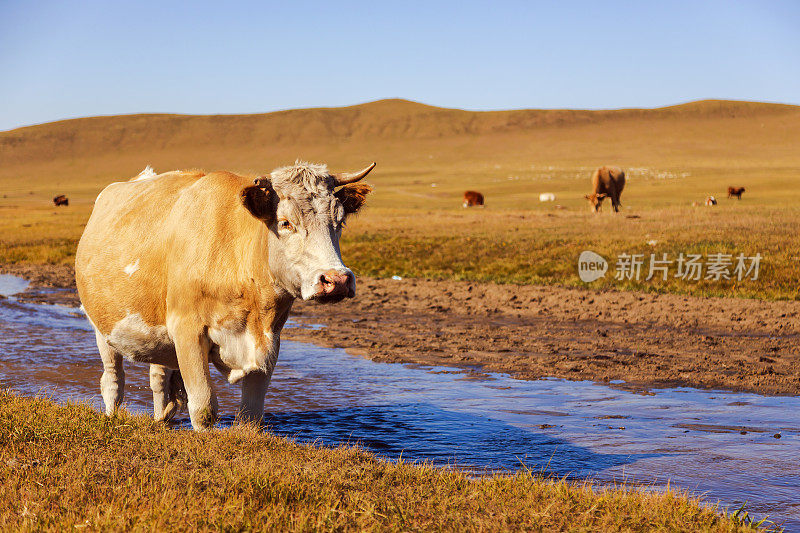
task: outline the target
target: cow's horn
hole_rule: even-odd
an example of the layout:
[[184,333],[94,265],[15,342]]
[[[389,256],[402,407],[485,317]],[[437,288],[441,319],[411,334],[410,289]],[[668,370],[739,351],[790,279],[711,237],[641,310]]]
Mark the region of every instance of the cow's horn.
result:
[[333,176],[335,186],[340,186],[356,182],[362,179],[376,166],[376,162],[374,162],[362,170],[358,172],[354,173],[343,173],[331,175]]

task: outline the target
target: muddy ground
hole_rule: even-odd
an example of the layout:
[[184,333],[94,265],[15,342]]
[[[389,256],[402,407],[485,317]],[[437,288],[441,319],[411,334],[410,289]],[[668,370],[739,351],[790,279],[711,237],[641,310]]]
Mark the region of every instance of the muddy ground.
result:
[[[681,386],[792,395],[800,393],[800,301],[776,302],[609,291],[596,291],[550,286],[525,286],[409,279],[393,280],[360,278],[356,299],[328,306],[298,301],[293,308],[294,320],[305,327],[320,323],[325,328],[295,327],[285,329],[282,338],[344,348],[377,361],[465,367],[475,372],[504,372],[525,380],[547,376],[603,382],[625,380],[623,387],[641,389]],[[26,297],[31,300],[78,305],[74,291],[53,300],[42,287],[74,288],[73,272],[69,266],[32,266],[4,265],[0,272],[20,275],[34,282]]]

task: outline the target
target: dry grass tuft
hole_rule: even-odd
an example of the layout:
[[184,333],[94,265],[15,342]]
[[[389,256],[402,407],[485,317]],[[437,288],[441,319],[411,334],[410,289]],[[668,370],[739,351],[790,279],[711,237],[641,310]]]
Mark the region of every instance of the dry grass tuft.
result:
[[296,444],[245,425],[201,434],[171,430],[144,417],[124,415],[110,419],[84,404],[57,405],[45,399],[29,399],[0,391],[0,477],[4,482],[0,498],[0,529],[8,531],[119,530],[507,530],[535,529],[586,531],[750,531],[753,527],[724,516],[679,492],[653,493],[621,488],[597,490],[586,484],[552,480],[528,473],[472,479],[462,472],[400,462],[388,463],[351,446],[329,449]]

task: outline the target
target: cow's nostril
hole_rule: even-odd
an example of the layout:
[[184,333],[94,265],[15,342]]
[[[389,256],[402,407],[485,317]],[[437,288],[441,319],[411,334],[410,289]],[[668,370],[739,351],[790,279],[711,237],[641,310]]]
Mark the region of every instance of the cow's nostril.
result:
[[324,299],[331,298],[340,299],[344,297],[348,297],[352,298],[355,294],[355,277],[352,272],[337,270],[329,270],[320,274],[317,278],[317,296]]

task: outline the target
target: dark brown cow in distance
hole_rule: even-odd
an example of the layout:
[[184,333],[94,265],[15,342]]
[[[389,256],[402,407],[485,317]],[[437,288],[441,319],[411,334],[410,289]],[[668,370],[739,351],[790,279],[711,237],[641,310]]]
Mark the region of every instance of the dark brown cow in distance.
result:
[[477,206],[484,207],[484,199],[483,195],[479,192],[475,191],[465,191],[463,198],[463,207],[468,207]]
[[729,185],[728,190],[728,197],[729,199],[735,196],[736,198],[740,200],[741,198],[742,193],[746,191],[744,187],[730,187]]
[[612,205],[615,212],[619,212],[621,194],[625,185],[625,173],[619,167],[603,166],[594,171],[592,178],[592,193],[584,196],[590,203],[590,209],[594,212],[600,212],[603,199],[607,197],[611,199]]
[[59,195],[53,198],[53,202],[55,206],[68,206],[69,202],[68,198],[64,195]]

